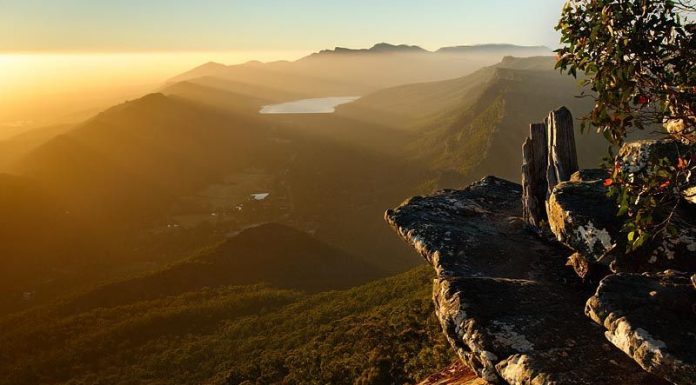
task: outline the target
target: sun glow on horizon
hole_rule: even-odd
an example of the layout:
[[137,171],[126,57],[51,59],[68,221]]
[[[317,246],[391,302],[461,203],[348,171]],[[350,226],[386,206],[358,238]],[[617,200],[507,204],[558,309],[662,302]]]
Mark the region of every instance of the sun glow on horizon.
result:
[[204,63],[213,61],[225,64],[238,64],[252,60],[269,61],[297,59],[309,53],[304,51],[228,51],[156,52],[14,52],[0,53],[0,131],[0,136],[6,131],[19,131],[24,128],[81,119],[90,114],[113,103],[155,91],[170,78]]

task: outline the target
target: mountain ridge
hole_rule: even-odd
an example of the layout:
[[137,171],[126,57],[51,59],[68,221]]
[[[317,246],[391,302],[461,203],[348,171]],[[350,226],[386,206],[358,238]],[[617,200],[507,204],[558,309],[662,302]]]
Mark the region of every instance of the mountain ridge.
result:
[[[227,78],[248,82],[257,76],[272,76],[280,80],[275,82],[263,81],[264,86],[283,87],[283,76],[302,76],[304,82],[313,83],[330,80],[336,83],[347,80],[349,84],[356,83],[353,87],[333,87],[337,92],[329,92],[318,96],[335,95],[349,95],[351,90],[376,90],[380,88],[421,81],[442,80],[464,75],[478,66],[495,64],[504,56],[527,56],[552,55],[552,51],[544,46],[520,46],[512,44],[486,44],[463,46],[443,47],[435,51],[430,51],[418,46],[405,44],[378,43],[369,48],[360,48],[356,49],[340,47],[318,51],[294,61],[284,61],[264,63],[254,62],[232,65],[226,65],[218,63],[207,63],[168,79],[166,84],[206,77],[216,77]],[[366,76],[366,72],[373,71],[377,68],[391,70],[383,73],[384,79],[378,79]],[[299,91],[308,86],[294,85],[294,90]],[[405,66],[405,59],[415,62]]]
[[[509,179],[519,178],[519,165],[517,159],[520,144],[528,133],[528,124],[560,105],[567,105],[579,117],[591,108],[590,101],[574,97],[579,93],[576,82],[554,70],[554,59],[550,57],[513,58],[508,56],[496,65],[485,67],[469,75],[449,80],[411,84],[384,89],[368,95],[353,103],[340,107],[337,113],[352,116],[371,116],[382,124],[391,124],[406,132],[415,133],[418,137],[404,153],[430,165],[434,173],[457,173],[467,176],[466,180],[457,179],[455,183],[469,183],[488,174],[496,174]],[[582,135],[577,137],[581,161],[591,168],[600,161],[606,150],[601,137],[594,135]],[[514,157],[490,157],[490,153],[515,154]],[[457,187],[451,185],[449,181],[447,187]]]
[[299,290],[310,292],[345,289],[362,284],[383,275],[379,268],[360,258],[323,242],[304,232],[279,223],[266,223],[246,229],[215,246],[202,251],[190,258],[157,271],[135,278],[104,285],[82,295],[62,306],[61,312],[83,312],[96,307],[108,307],[121,306],[131,302],[156,299],[209,288],[258,284],[263,283],[278,289]]

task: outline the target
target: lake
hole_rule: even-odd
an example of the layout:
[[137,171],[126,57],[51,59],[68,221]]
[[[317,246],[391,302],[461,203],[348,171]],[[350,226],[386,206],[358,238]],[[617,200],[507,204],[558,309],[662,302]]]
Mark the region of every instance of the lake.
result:
[[327,114],[334,113],[336,108],[341,105],[353,102],[361,98],[357,96],[347,96],[345,97],[332,97],[305,99],[277,104],[264,106],[260,111],[261,114]]

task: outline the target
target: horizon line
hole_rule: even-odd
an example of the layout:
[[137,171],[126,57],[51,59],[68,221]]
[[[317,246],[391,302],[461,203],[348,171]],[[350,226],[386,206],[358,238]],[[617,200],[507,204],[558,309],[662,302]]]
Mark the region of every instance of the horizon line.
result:
[[73,54],[77,55],[84,54],[148,54],[152,53],[161,54],[194,53],[222,53],[245,52],[320,52],[326,50],[332,50],[338,48],[342,48],[355,50],[368,49],[380,44],[388,44],[394,46],[409,46],[418,47],[430,52],[434,52],[442,48],[487,46],[506,45],[528,48],[542,47],[552,49],[554,48],[542,43],[532,44],[522,44],[510,42],[496,42],[464,43],[438,46],[434,48],[429,46],[402,42],[400,43],[392,43],[385,41],[380,41],[364,46],[358,46],[337,44],[327,47],[320,48],[268,49],[264,48],[256,49],[241,48],[197,49],[196,48],[186,49],[177,48],[175,49],[161,48],[143,49],[145,48],[123,49],[118,48],[112,49],[70,49],[72,48],[58,49],[29,48],[23,49],[4,49],[0,48],[0,55],[13,54]]

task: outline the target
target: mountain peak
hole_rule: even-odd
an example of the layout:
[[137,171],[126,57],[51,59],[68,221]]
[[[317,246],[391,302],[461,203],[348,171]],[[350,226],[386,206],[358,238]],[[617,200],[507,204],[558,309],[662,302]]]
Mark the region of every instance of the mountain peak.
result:
[[403,44],[396,45],[384,42],[373,45],[370,49],[354,49],[342,47],[336,47],[332,50],[329,49],[320,51],[309,56],[311,57],[338,54],[371,54],[394,53],[428,53],[430,52],[418,46]]
[[395,45],[388,43],[383,42],[374,45],[367,51],[374,52],[428,52],[428,51],[418,46],[414,45],[407,45],[405,44]]
[[177,76],[168,80],[168,83],[173,83],[184,80],[189,79],[202,77],[207,76],[213,76],[220,73],[224,73],[229,67],[223,64],[217,62],[209,61]]
[[227,66],[221,63],[211,61],[208,62],[203,64],[193,69],[219,69],[226,68]]
[[549,54],[553,51],[545,46],[525,46],[510,44],[477,44],[475,45],[463,45],[447,47],[443,47],[436,51],[438,53],[497,53],[501,51],[512,53],[522,53]]

